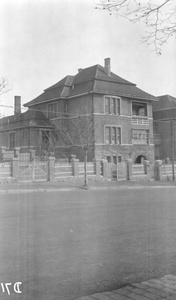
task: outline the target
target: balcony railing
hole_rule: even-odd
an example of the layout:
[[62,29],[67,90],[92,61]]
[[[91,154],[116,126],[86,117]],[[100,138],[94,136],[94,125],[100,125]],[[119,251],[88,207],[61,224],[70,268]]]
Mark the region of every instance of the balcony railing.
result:
[[134,125],[149,125],[149,121],[148,118],[142,117],[132,117],[131,123]]

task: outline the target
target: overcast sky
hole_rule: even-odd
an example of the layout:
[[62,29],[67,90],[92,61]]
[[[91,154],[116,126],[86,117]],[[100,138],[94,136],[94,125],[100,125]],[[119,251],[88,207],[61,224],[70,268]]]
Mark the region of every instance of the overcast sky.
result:
[[[133,25],[126,20],[109,15],[107,12],[93,9],[95,6],[93,0],[0,0],[0,77],[4,76],[8,80],[10,92],[1,97],[1,105],[8,105],[13,106],[14,96],[19,94],[22,98],[22,105],[41,94],[43,90],[57,82],[67,75],[75,75],[78,68],[85,68],[97,64],[104,65],[104,58],[111,57],[111,70],[118,75],[132,82],[136,83],[138,87],[155,96],[169,94],[176,97],[176,38],[171,39],[163,48],[162,55],[158,57],[153,51],[144,44],[140,44],[140,36],[145,32],[142,23]],[[13,109],[2,109],[5,115],[13,114]]]

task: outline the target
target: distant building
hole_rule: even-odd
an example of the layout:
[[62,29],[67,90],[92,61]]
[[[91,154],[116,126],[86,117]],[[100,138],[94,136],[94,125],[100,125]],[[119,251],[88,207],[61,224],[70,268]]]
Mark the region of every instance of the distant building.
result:
[[[42,125],[37,120],[35,130],[33,130],[33,138],[36,142],[36,146],[42,142],[42,131],[47,131],[47,136],[52,135],[53,131],[58,128],[61,130],[67,126],[73,117],[91,114],[95,125],[94,131],[95,141],[91,151],[89,153],[89,160],[107,158],[108,161],[118,162],[131,158],[133,162],[140,163],[145,159],[149,159],[152,163],[154,159],[153,129],[153,122],[152,103],[158,99],[138,88],[135,84],[128,81],[111,72],[110,58],[106,58],[104,62],[104,66],[96,65],[83,69],[79,69],[77,74],[73,76],[68,75],[52,86],[44,90],[44,92],[36,98],[24,105],[29,109],[28,113],[30,117],[34,116],[34,112],[41,113]],[[18,140],[16,131],[12,130],[16,136],[13,137],[14,141],[15,146]],[[78,150],[74,149],[78,158],[82,159]],[[28,142],[28,147],[33,146],[31,138]],[[10,132],[8,132],[8,138],[10,142]],[[13,146],[11,142],[8,147]],[[44,129],[44,122],[47,127]],[[22,140],[18,144],[22,144]]]
[[9,149],[12,149],[16,147],[20,147],[24,152],[32,149],[36,149],[36,146],[40,145],[42,141],[46,141],[46,133],[51,131],[54,128],[51,122],[41,111],[37,111],[29,110],[21,114],[21,96],[15,96],[14,107],[14,115],[8,116],[0,119],[0,146],[3,146]]
[[171,122],[172,120],[174,125],[173,128],[173,146],[175,154],[175,159],[176,157],[176,98],[173,97],[169,95],[164,95],[157,97],[159,101],[157,102],[153,102],[153,117],[154,134],[155,154],[155,158],[164,160],[162,159],[170,158],[171,160],[172,155],[171,151],[172,147],[171,142]]

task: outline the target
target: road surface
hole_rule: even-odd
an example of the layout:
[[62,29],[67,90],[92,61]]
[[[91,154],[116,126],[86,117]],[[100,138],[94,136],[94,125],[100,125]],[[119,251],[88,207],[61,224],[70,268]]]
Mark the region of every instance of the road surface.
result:
[[[11,297],[0,289],[0,299],[45,300],[72,300],[84,295],[88,295],[98,292],[112,290],[130,283],[160,277],[167,274],[176,274],[176,197],[175,188],[166,188],[157,189],[147,189],[96,191],[84,190],[64,192],[37,193],[1,195],[0,206],[0,273],[1,283],[13,283],[9,286]],[[20,286],[22,293],[15,293],[13,287],[16,282],[23,282]]]

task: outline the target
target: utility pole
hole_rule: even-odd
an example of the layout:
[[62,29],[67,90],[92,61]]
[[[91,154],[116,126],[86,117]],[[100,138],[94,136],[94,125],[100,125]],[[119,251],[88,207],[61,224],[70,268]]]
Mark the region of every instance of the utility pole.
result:
[[173,132],[174,122],[175,121],[171,120],[171,153],[172,165],[172,169],[173,181],[175,181],[175,177],[174,162],[174,139]]

